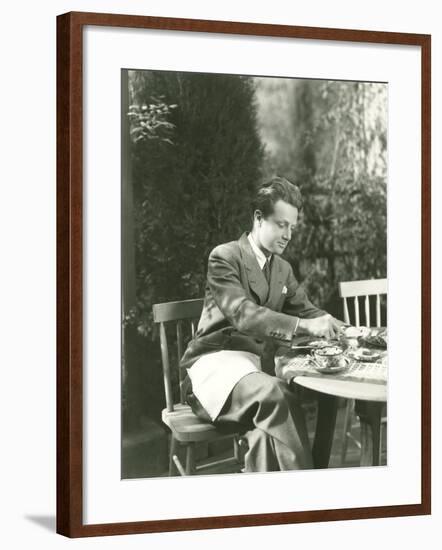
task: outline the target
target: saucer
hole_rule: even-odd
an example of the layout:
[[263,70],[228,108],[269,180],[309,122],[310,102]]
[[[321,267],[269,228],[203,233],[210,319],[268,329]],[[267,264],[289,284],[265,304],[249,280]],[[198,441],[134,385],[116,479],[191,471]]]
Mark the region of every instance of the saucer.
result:
[[321,373],[328,374],[333,374],[341,372],[345,370],[349,367],[350,361],[348,357],[343,356],[340,362],[341,364],[335,367],[322,367],[313,357],[311,360],[316,371]]

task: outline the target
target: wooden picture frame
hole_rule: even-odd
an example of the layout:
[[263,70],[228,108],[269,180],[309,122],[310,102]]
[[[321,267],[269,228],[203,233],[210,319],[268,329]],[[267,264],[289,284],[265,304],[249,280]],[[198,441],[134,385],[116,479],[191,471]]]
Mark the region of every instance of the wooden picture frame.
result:
[[[429,514],[431,510],[431,445],[430,302],[431,298],[430,273],[430,205],[431,151],[430,122],[431,94],[431,37],[427,35],[359,30],[303,27],[236,22],[195,20],[94,13],[71,12],[57,17],[57,532],[66,536],[75,537],[266,525]],[[351,43],[405,45],[420,47],[421,73],[421,198],[422,202],[421,247],[421,309],[422,313],[421,336],[421,503],[395,505],[270,513],[197,517],[96,524],[83,523],[84,498],[83,483],[83,369],[84,289],[83,280],[85,265],[83,261],[83,114],[83,31],[86,26],[111,27],[233,35],[344,42]]]

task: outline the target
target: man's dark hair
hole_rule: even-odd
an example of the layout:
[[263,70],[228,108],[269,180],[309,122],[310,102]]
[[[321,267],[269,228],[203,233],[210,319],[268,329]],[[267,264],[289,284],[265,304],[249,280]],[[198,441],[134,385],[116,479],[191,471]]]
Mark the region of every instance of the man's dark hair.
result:
[[302,208],[302,196],[299,188],[284,177],[275,177],[266,183],[261,185],[258,189],[252,204],[253,209],[252,214],[257,210],[261,211],[264,218],[266,218],[274,212],[274,205],[278,200],[282,200],[290,204],[295,207],[300,211]]

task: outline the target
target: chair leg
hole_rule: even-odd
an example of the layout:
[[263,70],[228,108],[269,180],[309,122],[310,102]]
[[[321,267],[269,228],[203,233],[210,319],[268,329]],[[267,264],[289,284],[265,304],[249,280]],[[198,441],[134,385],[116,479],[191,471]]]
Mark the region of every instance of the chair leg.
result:
[[192,443],[187,444],[186,449],[186,470],[185,468],[186,475],[191,475],[194,473],[195,469],[195,443],[191,442]]
[[176,465],[173,459],[174,454],[176,454],[176,451],[178,447],[178,443],[171,432],[169,439],[169,476],[173,476],[174,474]]
[[233,439],[234,451],[234,456],[237,461],[240,462],[240,452],[239,443],[237,438],[236,435]]
[[343,437],[341,451],[341,466],[345,463],[348,445],[349,435],[348,435],[351,429],[353,412],[354,408],[354,400],[348,399],[346,404],[344,421],[343,432]]
[[[193,475],[197,471],[196,458],[195,459],[196,446],[195,442],[190,442],[185,445],[186,451],[186,459],[185,468],[176,454],[180,444],[170,433],[169,471],[169,476],[174,476],[176,470],[181,476],[188,475]],[[247,445],[245,439],[240,436],[233,436],[234,452],[234,458],[238,463],[239,465],[243,464],[245,451],[247,450]],[[232,458],[222,460],[232,460],[233,456]]]
[[380,429],[383,403],[362,401],[356,401],[356,413],[359,417],[361,428],[361,457],[360,466],[378,466],[380,462]]
[[186,476],[186,473],[177,455],[173,455],[172,459],[173,459],[175,465],[178,471],[181,476]]
[[248,449],[248,447],[246,438],[241,435],[237,435],[233,437],[234,449],[234,458],[242,468],[244,464],[245,455]]
[[381,457],[383,453],[383,452],[387,452],[387,447],[382,445],[382,443],[387,433],[387,421],[388,423],[387,416],[387,403],[385,403],[382,412],[380,431],[380,447]]
[[186,471],[185,471],[177,454],[180,445],[178,441],[174,438],[172,432],[170,435],[170,440],[169,463],[169,476],[174,476],[176,470],[179,475],[183,476],[187,475]]

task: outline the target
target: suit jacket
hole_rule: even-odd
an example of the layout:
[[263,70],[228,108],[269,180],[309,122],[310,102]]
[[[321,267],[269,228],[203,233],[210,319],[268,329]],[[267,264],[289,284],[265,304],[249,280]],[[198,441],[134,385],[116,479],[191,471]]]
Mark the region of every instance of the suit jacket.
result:
[[203,355],[225,349],[229,350],[248,351],[263,356],[265,344],[273,344],[291,340],[299,316],[308,319],[326,314],[310,302],[303,288],[295,278],[290,264],[275,254],[272,260],[270,282],[269,286],[248,240],[246,232],[237,240],[217,246],[209,256],[206,288],[203,309],[195,336],[188,345],[181,361],[181,368],[189,368]]

